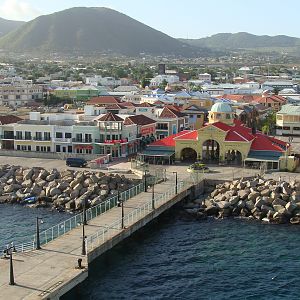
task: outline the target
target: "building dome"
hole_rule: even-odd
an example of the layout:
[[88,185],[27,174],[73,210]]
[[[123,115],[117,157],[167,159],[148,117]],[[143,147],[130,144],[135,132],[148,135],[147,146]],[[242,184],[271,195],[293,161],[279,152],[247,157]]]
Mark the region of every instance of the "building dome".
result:
[[232,113],[232,109],[230,105],[226,103],[220,102],[218,102],[214,104],[211,108],[210,112],[214,112],[227,113]]

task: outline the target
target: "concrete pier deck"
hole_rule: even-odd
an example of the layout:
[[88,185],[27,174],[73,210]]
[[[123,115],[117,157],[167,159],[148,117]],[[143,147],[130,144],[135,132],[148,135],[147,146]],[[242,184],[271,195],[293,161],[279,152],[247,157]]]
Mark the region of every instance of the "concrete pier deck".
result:
[[[9,259],[0,259],[0,299],[18,300],[21,299],[57,299],[68,291],[87,278],[88,274],[88,263],[112,247],[155,218],[170,207],[190,194],[193,183],[187,183],[183,186],[182,181],[177,195],[165,193],[174,189],[175,185],[174,181],[167,181],[159,184],[155,185],[155,199],[161,198],[155,205],[155,211],[149,205],[149,201],[151,204],[152,194],[151,189],[136,196],[128,200],[124,204],[124,214],[126,218],[126,228],[122,229],[119,225],[113,228],[109,226],[114,223],[119,224],[121,217],[121,207],[115,207],[103,214],[91,220],[85,228],[85,234],[87,237],[87,256],[81,256],[82,246],[82,227],[80,226],[74,229],[62,236],[43,246],[41,250],[37,250],[21,253],[18,252],[13,254],[13,260],[15,280],[16,285],[11,286],[8,284],[9,280]],[[78,258],[83,258],[83,263],[84,269],[76,269]],[[165,195],[163,199],[159,195]]]

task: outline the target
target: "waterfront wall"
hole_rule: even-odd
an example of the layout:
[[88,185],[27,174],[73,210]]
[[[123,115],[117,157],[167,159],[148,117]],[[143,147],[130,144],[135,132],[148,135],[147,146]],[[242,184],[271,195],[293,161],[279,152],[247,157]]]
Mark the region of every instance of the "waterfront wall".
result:
[[1,149],[0,152],[0,156],[22,157],[31,158],[52,159],[59,159],[64,160],[69,157],[83,158],[87,160],[93,160],[100,157],[96,154],[87,154],[67,153],[62,153],[44,152],[26,151],[6,150]]

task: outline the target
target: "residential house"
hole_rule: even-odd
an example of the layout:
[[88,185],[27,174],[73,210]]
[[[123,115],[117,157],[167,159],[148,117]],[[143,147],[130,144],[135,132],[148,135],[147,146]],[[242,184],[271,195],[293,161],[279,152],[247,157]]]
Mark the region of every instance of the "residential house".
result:
[[156,119],[157,122],[156,127],[156,133],[157,139],[161,139],[173,134],[175,134],[183,130],[189,126],[188,116],[187,116],[176,109],[174,108],[168,107],[164,107],[161,111],[159,115]]
[[298,104],[287,104],[282,106],[281,110],[276,113],[276,134],[279,135],[300,135],[300,105]]

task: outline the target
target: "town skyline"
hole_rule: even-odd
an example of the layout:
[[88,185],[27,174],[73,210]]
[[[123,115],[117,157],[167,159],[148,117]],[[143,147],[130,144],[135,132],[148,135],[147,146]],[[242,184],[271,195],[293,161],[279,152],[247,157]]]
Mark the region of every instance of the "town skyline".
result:
[[[125,2],[119,0],[107,1],[92,0],[84,1],[80,0],[72,1],[69,0],[61,2],[55,0],[50,2],[42,2],[34,0],[26,0],[22,1],[14,0],[0,0],[0,17],[12,20],[29,21],[39,16],[48,14],[74,7],[107,7],[116,10],[129,16],[147,25],[176,38],[188,38],[192,39],[201,38],[224,32],[229,33],[246,32],[257,35],[284,35],[296,37],[300,37],[295,24],[297,8],[300,8],[300,4],[294,0],[289,0],[285,3],[290,5],[294,9],[289,11],[289,17],[282,22],[277,21],[284,18],[281,8],[279,0],[272,1],[268,0],[262,2],[257,0],[249,1],[241,1],[231,0],[226,2],[227,6],[220,4],[222,2],[215,0],[210,2],[190,0],[184,3],[176,3],[176,5],[168,0],[161,3],[156,0],[152,1],[152,6],[150,7],[135,0]],[[245,16],[253,16],[250,18]],[[177,22],[179,18],[181,22]]]

